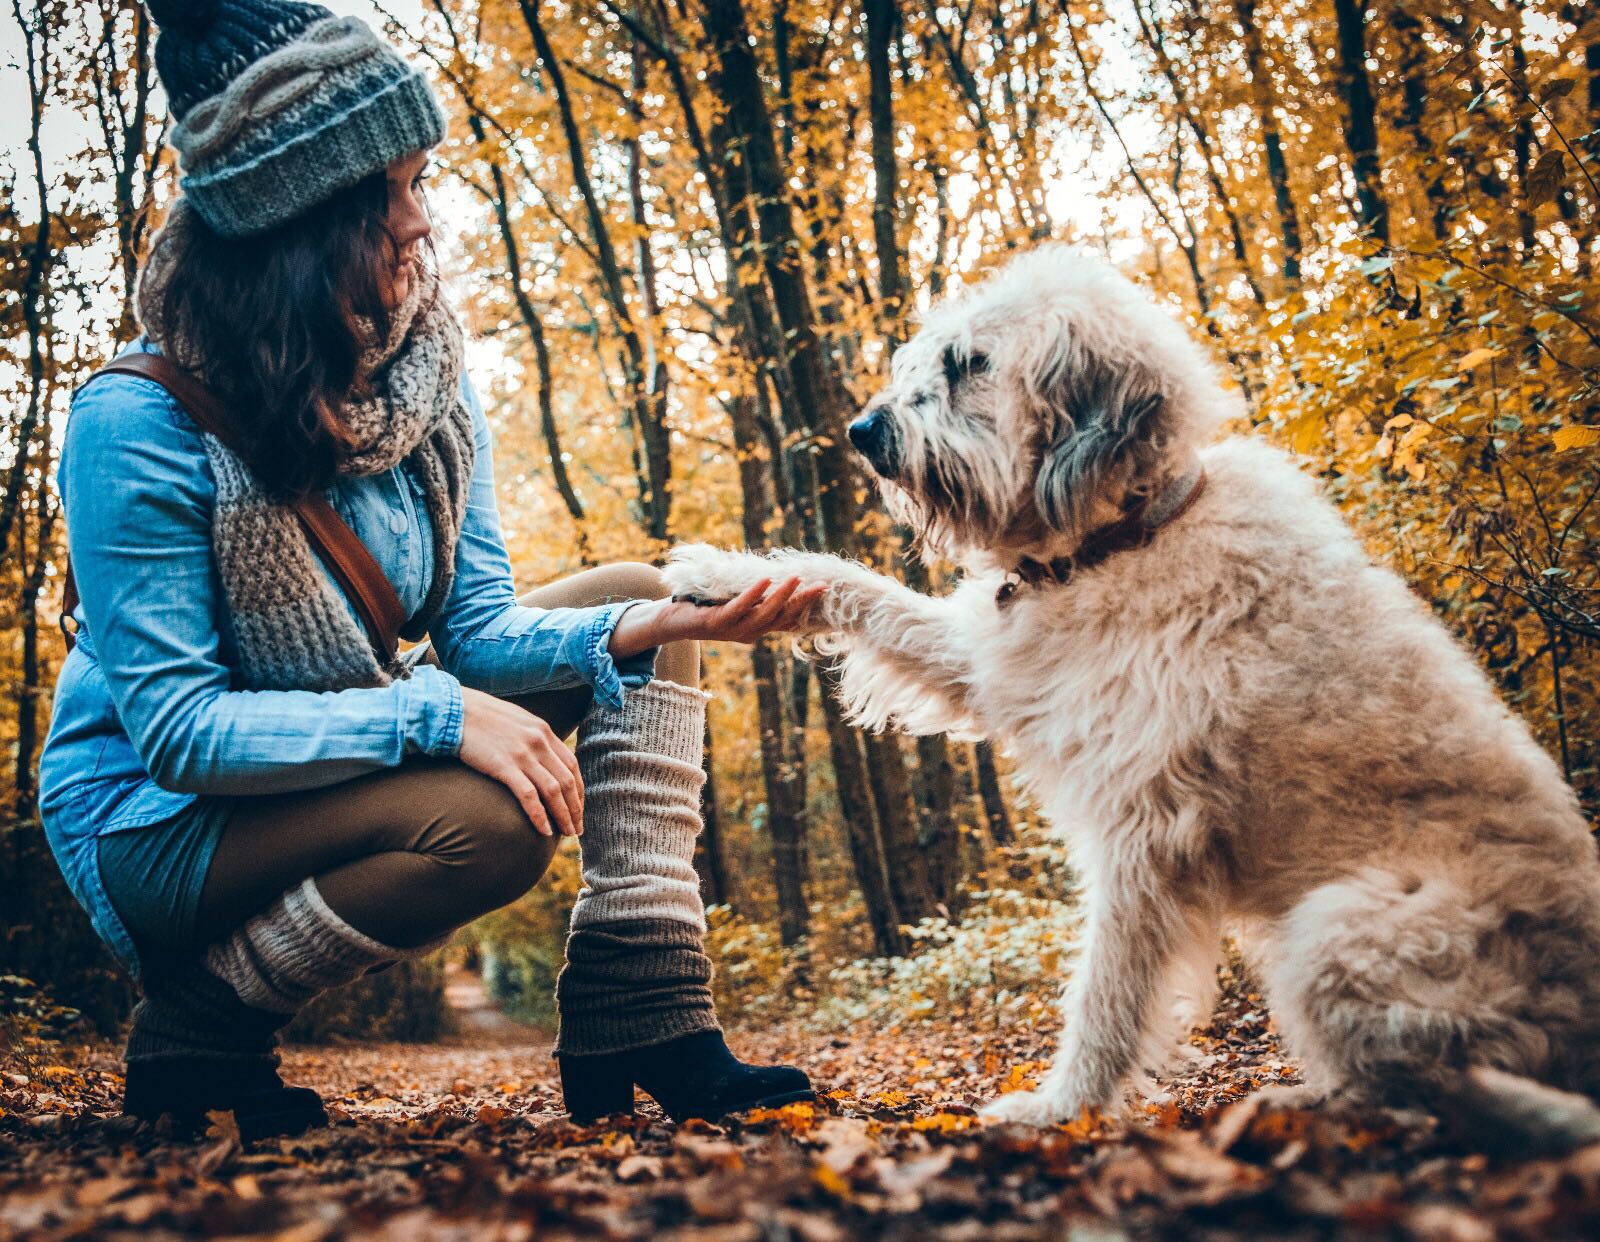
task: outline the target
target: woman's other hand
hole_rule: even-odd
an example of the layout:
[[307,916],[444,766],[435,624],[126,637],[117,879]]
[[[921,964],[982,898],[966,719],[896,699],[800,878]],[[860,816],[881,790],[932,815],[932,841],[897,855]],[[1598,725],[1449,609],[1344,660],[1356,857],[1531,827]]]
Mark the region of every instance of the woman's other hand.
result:
[[536,830],[544,835],[576,836],[582,832],[583,786],[576,758],[544,720],[514,704],[490,694],[463,686],[461,690],[463,709],[462,740],[459,756],[463,763],[503,783],[516,796]]

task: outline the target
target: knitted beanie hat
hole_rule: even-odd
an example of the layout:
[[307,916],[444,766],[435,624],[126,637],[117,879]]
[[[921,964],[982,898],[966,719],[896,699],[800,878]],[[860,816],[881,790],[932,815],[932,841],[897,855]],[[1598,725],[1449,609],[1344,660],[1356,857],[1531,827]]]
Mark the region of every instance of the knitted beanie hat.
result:
[[176,122],[170,138],[180,157],[183,193],[205,222],[222,235],[237,237],[262,232],[284,223],[403,156],[437,145],[445,135],[445,117],[424,76],[357,17],[337,18],[321,5],[293,0],[145,0],[151,16],[160,28],[155,61]]

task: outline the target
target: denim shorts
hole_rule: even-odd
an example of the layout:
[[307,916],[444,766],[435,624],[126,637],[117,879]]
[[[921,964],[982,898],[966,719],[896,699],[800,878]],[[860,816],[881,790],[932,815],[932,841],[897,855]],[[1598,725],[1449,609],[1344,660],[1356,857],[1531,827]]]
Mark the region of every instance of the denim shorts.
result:
[[200,797],[173,817],[138,828],[103,834],[97,840],[98,859],[103,887],[142,955],[186,952],[196,948],[196,923],[200,900],[210,865],[232,806],[232,799]]

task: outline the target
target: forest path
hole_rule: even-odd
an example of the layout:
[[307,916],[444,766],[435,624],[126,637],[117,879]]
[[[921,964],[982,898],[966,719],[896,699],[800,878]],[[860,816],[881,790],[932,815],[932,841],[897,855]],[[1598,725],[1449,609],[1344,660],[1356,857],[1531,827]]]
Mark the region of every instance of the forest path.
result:
[[543,1038],[540,1032],[510,1018],[495,1005],[481,977],[453,961],[447,968],[445,978],[445,1002],[456,1030],[463,1037],[482,1046],[538,1044]]
[[[1184,1066],[1134,1114],[1040,1131],[980,1125],[972,1107],[997,1091],[1027,1083],[1054,1040],[1048,1030],[993,1022],[879,1023],[833,1033],[799,1021],[780,1028],[729,1032],[743,1056],[802,1064],[825,1094],[818,1102],[714,1124],[670,1125],[643,1095],[635,1119],[579,1128],[564,1119],[549,1037],[528,1028],[473,1021],[443,1043],[327,1046],[286,1051],[285,1077],[321,1091],[335,1123],[326,1130],[241,1150],[222,1124],[200,1142],[182,1143],[116,1116],[121,1068],[110,1046],[37,1045],[0,1055],[0,1240],[229,1238],[284,1242],[579,1239],[829,1242],[850,1237],[968,1240],[1054,1238],[1276,1238],[1553,1239],[1600,1237],[1600,1146],[1557,1160],[1500,1164],[1451,1144],[1424,1118],[1273,1108],[1252,1088],[1293,1079],[1255,996],[1233,992],[1210,1030],[1193,1038]],[[454,994],[468,1015],[483,1008],[470,986]]]

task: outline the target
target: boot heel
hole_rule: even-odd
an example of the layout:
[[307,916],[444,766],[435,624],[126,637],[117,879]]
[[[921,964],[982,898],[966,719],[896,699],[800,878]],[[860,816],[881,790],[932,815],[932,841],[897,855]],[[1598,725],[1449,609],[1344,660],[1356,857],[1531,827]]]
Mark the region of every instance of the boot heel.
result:
[[566,1108],[574,1121],[583,1124],[603,1117],[621,1114],[630,1115],[634,1112],[634,1082],[621,1057],[613,1055],[581,1056],[562,1055],[557,1057]]

